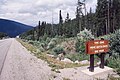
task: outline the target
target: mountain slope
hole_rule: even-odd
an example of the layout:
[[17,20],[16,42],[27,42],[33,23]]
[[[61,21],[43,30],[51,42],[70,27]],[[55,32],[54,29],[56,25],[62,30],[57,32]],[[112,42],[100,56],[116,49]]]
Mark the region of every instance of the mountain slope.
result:
[[4,19],[0,19],[0,32],[6,33],[8,36],[12,37],[16,37],[17,35],[22,34],[22,33],[27,31],[33,28],[34,27],[30,26],[17,22],[9,20]]

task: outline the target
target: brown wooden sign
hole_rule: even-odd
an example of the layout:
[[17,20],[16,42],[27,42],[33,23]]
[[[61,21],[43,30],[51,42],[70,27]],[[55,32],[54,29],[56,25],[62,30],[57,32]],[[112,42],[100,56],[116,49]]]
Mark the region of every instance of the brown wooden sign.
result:
[[86,53],[89,54],[95,54],[107,52],[109,51],[109,41],[107,40],[90,40],[92,41],[87,41],[86,44]]

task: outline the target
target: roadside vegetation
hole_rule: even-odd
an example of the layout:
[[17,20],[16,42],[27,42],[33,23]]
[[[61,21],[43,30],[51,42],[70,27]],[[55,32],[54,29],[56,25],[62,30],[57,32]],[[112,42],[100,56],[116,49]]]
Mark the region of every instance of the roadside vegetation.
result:
[[[85,30],[81,32],[76,36],[78,37],[69,38],[65,38],[61,36],[57,36],[53,38],[52,38],[45,36],[38,41],[21,39],[17,39],[18,41],[32,53],[34,53],[34,55],[41,59],[45,61],[47,61],[47,62],[52,69],[51,70],[56,72],[60,74],[59,69],[68,68],[73,68],[77,67],[86,66],[89,64],[89,54],[88,56],[85,52],[85,47],[84,45],[85,41],[89,39],[89,38],[93,38],[94,37],[91,33],[91,31],[88,31],[86,28]],[[59,56],[62,54],[64,56]],[[88,35],[85,35],[86,34]]]
[[[52,69],[51,70],[56,72],[60,74],[59,69],[68,68],[84,66],[90,64],[88,63],[84,64],[80,64],[81,61],[88,60],[89,62],[89,54],[88,56],[85,52],[85,43],[86,41],[91,39],[94,38],[90,30],[85,29],[76,35],[78,36],[76,37],[66,38],[62,36],[57,36],[53,38],[52,38],[45,36],[38,41],[36,40],[22,40],[18,39],[23,45],[24,46],[36,56],[41,59],[47,61],[50,67],[52,67]],[[106,60],[107,64],[105,65],[115,69],[115,72],[118,74],[120,74],[120,53],[119,47],[120,49],[120,41],[119,43],[120,37],[120,30],[118,30],[114,33],[109,35],[102,36],[95,39],[97,39],[101,38],[101,37],[110,41],[110,52],[106,54]],[[59,54],[63,54],[63,60],[66,58],[71,61],[65,62],[63,61],[58,59],[59,58]],[[98,60],[98,58],[96,55],[95,58],[96,64]],[[114,80],[114,77],[109,76],[110,80]],[[115,78],[115,80],[119,80],[119,78]]]
[[[27,40],[23,40],[17,39],[20,43],[30,51],[32,52],[30,53],[34,53],[34,55],[43,60],[47,61],[50,67],[52,67],[52,71],[58,72],[59,73],[59,71],[57,71],[57,69],[70,68],[84,66],[85,66],[89,64],[88,59],[89,61],[89,55],[86,54],[84,48],[85,50],[85,46],[82,44],[84,44],[85,40],[88,40],[86,39],[90,38],[91,32],[90,34],[89,33],[90,31],[87,32],[86,28],[82,33],[79,34],[88,34],[90,35],[87,36],[81,36],[77,35],[79,36],[72,38],[66,38],[58,36],[54,37],[56,38],[51,38],[47,37],[47,36],[43,38],[39,41]],[[79,41],[84,41],[80,44],[82,45],[84,46],[80,46],[80,47],[77,45]],[[63,54],[63,57],[59,57],[60,54]],[[80,63],[80,61],[83,61],[86,60],[86,62]],[[64,60],[65,58],[66,60],[66,61]],[[64,58],[62,59],[59,58]]]
[[107,35],[109,36],[105,38],[108,39],[110,42],[110,50],[109,54],[110,54],[108,58],[107,56],[108,66],[114,68],[116,72],[120,75],[120,30],[115,31],[113,34]]
[[[17,39],[20,43],[30,51],[32,52],[30,53],[34,53],[34,55],[41,59],[45,61],[47,61],[47,63],[48,63],[50,67],[52,67],[53,72],[54,71],[57,69],[69,68],[76,67],[84,66],[84,65],[73,63],[66,62],[66,63],[55,59],[54,57],[50,56],[47,55],[47,52],[43,52],[41,53],[40,51],[36,52],[37,50],[38,49],[34,46],[26,42],[24,42],[20,39]],[[87,65],[86,63],[85,65]],[[56,71],[56,72],[57,72],[58,71]]]

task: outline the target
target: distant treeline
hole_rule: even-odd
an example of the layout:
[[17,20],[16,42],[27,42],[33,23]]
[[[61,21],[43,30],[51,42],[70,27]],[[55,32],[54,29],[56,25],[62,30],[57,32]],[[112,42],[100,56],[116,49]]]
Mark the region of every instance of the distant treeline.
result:
[[59,16],[59,24],[49,24],[45,22],[40,22],[39,20],[39,23],[33,30],[29,31],[28,32],[21,35],[23,37],[30,35],[31,35],[32,40],[33,39],[38,39],[38,41],[40,37],[46,35],[50,37],[53,37],[57,35],[60,36],[70,37],[74,37],[81,31],[85,28],[90,29],[93,35],[98,36],[106,35],[107,34],[112,33],[116,30],[120,28],[120,0],[97,0],[97,5],[96,10],[93,14],[92,9],[91,7],[88,13],[87,11],[85,16],[85,14],[82,14],[81,16],[81,12],[82,12],[80,8],[80,5],[84,4],[78,0],[78,4],[75,6],[77,6],[76,11],[76,18],[71,20],[69,16],[69,12],[68,12],[65,20],[63,20],[62,16],[62,12],[60,9]]

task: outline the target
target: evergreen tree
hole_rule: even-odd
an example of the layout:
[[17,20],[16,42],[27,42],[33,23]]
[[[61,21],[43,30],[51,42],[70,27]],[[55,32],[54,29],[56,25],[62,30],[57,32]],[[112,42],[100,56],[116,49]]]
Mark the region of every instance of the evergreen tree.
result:
[[[85,14],[86,14],[85,4],[84,0],[82,3],[80,0],[78,0],[77,4],[76,13],[76,24],[77,28],[76,26],[77,33],[83,30],[86,26],[86,15],[84,15],[83,12],[85,9]],[[83,6],[84,6],[84,7],[83,8]]]
[[[98,35],[103,35],[108,34],[113,32],[117,29],[119,29],[120,23],[119,24],[120,18],[120,1],[118,0],[98,0],[98,5],[96,10],[97,24],[97,31]],[[101,33],[103,34],[100,34]]]
[[92,34],[96,35],[95,34],[95,29],[96,31],[95,26],[95,13],[92,12],[92,8],[90,6],[90,10],[88,14],[87,12],[86,18],[87,16],[87,24],[86,22],[87,27],[85,27],[89,30],[91,30]]
[[59,14],[59,24],[62,24],[63,22],[61,11],[60,9]]
[[107,21],[107,0],[98,0],[97,4],[96,15],[97,21],[97,25],[96,30],[97,28],[97,36],[101,35],[105,35],[107,33],[107,29],[109,32],[109,29],[107,25],[106,27]]
[[63,21],[61,11],[60,9],[59,14],[59,24],[58,31],[58,35],[61,35],[62,37],[63,29]]
[[69,17],[69,13],[67,13],[67,18],[66,16],[65,22],[68,22],[70,20]]
[[[120,19],[120,0],[110,0],[112,4],[111,7],[112,9],[110,13],[112,13],[112,26],[114,26],[110,28],[113,30],[115,30],[120,28],[120,21],[119,23]],[[113,31],[112,30],[112,32],[113,32]]]
[[40,34],[40,29],[41,25],[40,27],[40,22],[40,20],[37,27],[36,26],[37,31],[36,29],[37,33],[37,40],[39,40]]

